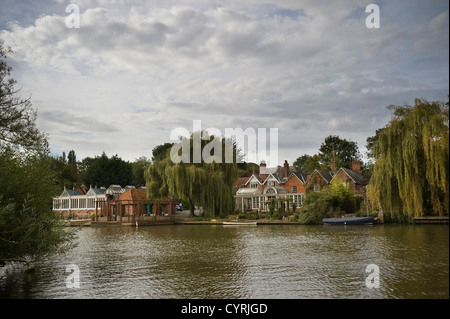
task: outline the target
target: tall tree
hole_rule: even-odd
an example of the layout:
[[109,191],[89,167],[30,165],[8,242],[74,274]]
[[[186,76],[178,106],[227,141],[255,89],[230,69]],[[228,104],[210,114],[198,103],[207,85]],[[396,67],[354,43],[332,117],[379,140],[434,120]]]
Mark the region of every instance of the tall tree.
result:
[[354,157],[360,158],[359,150],[356,142],[345,140],[347,139],[342,139],[338,136],[329,135],[331,136],[326,137],[324,141],[321,145],[319,149],[319,156],[322,169],[327,170],[331,170],[331,161],[334,156],[335,166],[337,170],[341,167],[352,168],[352,161]]
[[[180,143],[184,141],[189,149],[189,155],[185,160],[175,164],[171,159],[168,151],[164,159],[156,161],[147,168],[145,175],[147,182],[147,190],[149,198],[168,198],[189,200],[191,211],[191,216],[193,216],[195,202],[204,208],[206,215],[213,218],[217,215],[222,215],[230,213],[234,210],[234,201],[233,186],[237,178],[238,170],[236,162],[230,163],[226,163],[225,156],[226,143],[232,143],[222,138],[220,139],[213,136],[207,137],[205,132],[196,132],[191,135],[190,139],[183,138]],[[211,161],[213,162],[205,161],[203,155],[199,163],[195,163],[194,157],[199,154],[194,154],[194,144],[197,136],[200,143],[202,152],[212,143],[220,148],[221,156],[216,153],[211,155],[220,156],[221,160]],[[236,158],[236,147],[233,143],[233,157]],[[200,134],[204,137],[201,139],[195,134]],[[220,151],[216,148],[212,148],[213,152]]]
[[52,199],[58,192],[53,172],[50,166],[48,143],[45,135],[38,130],[35,122],[36,118],[36,113],[32,108],[30,99],[22,99],[19,95],[20,90],[13,89],[16,81],[10,78],[11,69],[6,63],[5,59],[10,50],[4,48],[0,42],[0,190],[0,266],[7,262],[12,262],[16,261],[25,262],[30,266],[32,261],[38,258],[43,258],[57,252],[65,251],[71,247],[73,233],[65,231],[60,219],[52,212]]
[[108,187],[113,184],[118,184],[124,186],[132,184],[133,180],[132,166],[130,163],[122,160],[117,154],[109,158],[104,151],[101,156],[96,157],[91,161],[89,161],[89,165],[86,169],[84,180],[85,185],[100,186]]
[[312,172],[316,169],[320,169],[321,168],[320,159],[318,154],[315,154],[311,156],[307,154],[305,154],[297,158],[293,165],[300,171],[303,172]]
[[377,131],[377,135],[372,139],[374,143],[372,152],[375,159],[372,177],[369,184],[367,193],[371,204],[382,209],[385,214],[394,216],[401,215],[410,217],[428,215],[448,215],[449,205],[449,104],[442,102],[429,102],[424,99],[415,99],[415,106],[387,106],[393,112],[391,120],[386,127]]
[[9,48],[5,48],[3,43],[0,41],[0,145],[27,149],[30,151],[37,151],[48,148],[48,143],[45,134],[39,131],[36,125],[37,112],[32,107],[30,98],[24,99],[20,97],[20,89],[15,88],[16,81],[11,78],[11,74],[12,68],[6,64],[6,55],[12,52]]
[[[65,153],[61,156],[53,156],[49,158],[51,168],[54,174],[55,178],[55,182],[61,190],[64,187],[71,188],[80,183],[80,178],[78,173],[77,164],[70,161],[70,155],[69,157],[69,161],[65,161]],[[73,152],[72,150],[69,155]]]
[[157,145],[152,151],[152,160],[153,162],[157,161],[162,160],[168,155],[168,153],[174,144],[175,143],[163,143],[165,144]]
[[146,183],[144,175],[145,169],[151,164],[150,160],[143,156],[141,156],[132,163],[131,162],[132,168],[132,173],[133,177],[132,184],[133,185],[137,187],[145,186]]

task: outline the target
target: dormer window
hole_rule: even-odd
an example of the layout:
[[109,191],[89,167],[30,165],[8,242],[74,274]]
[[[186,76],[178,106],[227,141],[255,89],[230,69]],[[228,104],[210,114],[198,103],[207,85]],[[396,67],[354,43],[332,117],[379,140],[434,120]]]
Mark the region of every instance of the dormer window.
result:
[[253,182],[251,183],[250,184],[250,188],[255,189],[258,187],[258,183],[257,182]]
[[275,181],[268,181],[268,186],[270,187],[274,187],[275,185]]

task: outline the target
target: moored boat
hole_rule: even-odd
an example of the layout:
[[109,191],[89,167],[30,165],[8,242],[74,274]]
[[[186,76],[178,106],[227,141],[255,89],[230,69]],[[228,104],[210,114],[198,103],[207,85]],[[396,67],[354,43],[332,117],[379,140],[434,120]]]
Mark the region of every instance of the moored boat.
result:
[[323,224],[328,225],[369,225],[373,224],[374,220],[374,216],[369,216],[367,217],[345,217],[329,218],[325,218],[322,220]]

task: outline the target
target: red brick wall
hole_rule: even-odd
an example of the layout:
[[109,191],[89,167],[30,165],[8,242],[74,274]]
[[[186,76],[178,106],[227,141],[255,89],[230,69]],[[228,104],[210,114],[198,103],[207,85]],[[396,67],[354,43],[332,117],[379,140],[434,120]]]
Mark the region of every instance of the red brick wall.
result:
[[297,188],[297,193],[303,193],[305,192],[305,188],[304,185],[296,176],[292,175],[291,176],[288,180],[287,180],[285,184],[281,185],[290,193],[292,192],[292,186],[296,186]]

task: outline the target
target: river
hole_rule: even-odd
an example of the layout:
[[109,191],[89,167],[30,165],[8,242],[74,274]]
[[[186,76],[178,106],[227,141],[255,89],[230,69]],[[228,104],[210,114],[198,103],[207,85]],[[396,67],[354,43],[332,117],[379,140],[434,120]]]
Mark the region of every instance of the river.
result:
[[[297,299],[337,298],[342,299],[370,298],[374,299],[449,298],[449,225],[384,225],[369,226],[323,226],[275,225],[241,226],[183,225],[133,227],[83,227],[78,232],[78,246],[66,254],[35,264],[37,270],[32,274],[26,274],[22,265],[0,267],[0,298],[7,298],[158,298],[242,299],[246,298]],[[79,283],[79,289],[72,284]]]

